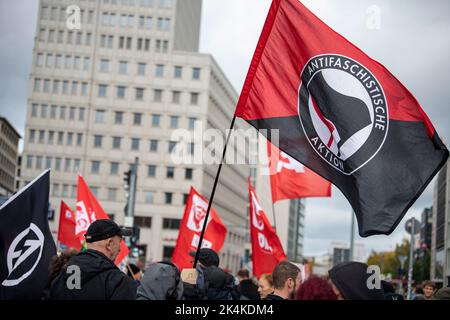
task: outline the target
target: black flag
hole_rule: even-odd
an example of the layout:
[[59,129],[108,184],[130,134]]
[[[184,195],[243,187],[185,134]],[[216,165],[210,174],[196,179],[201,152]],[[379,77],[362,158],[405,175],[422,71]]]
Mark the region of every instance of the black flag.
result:
[[49,202],[49,182],[50,170],[47,170],[12,197],[0,207],[0,300],[23,299],[40,299],[44,288],[48,280],[48,269],[52,256],[56,255],[56,247],[47,221]]

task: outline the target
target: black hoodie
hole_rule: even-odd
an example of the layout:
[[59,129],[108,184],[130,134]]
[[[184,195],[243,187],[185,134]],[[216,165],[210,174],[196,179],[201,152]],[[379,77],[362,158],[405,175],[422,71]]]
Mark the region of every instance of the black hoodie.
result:
[[384,293],[382,288],[368,289],[367,281],[371,274],[367,272],[368,268],[367,264],[356,262],[344,262],[333,267],[329,272],[330,279],[338,289],[345,300],[384,300]]
[[[136,299],[136,293],[137,289],[131,278],[117,268],[111,260],[101,253],[97,251],[88,249],[71,258],[67,265],[51,284],[49,295],[49,300],[132,300]],[[70,266],[79,266],[81,273],[80,289],[69,289],[66,283],[73,283],[72,279],[74,274],[73,272],[66,272]]]

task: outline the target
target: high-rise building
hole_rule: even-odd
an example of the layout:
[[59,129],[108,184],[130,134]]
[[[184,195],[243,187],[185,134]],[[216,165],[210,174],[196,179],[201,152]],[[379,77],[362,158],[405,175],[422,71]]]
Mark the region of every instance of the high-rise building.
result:
[[434,188],[434,194],[432,212],[432,228],[431,251],[431,264],[430,271],[432,280],[446,286],[450,285],[450,178],[449,161],[441,170],[436,180]]
[[[45,168],[51,167],[51,204],[56,213],[50,227],[57,230],[60,199],[64,199],[75,209],[77,173],[81,173],[109,215],[119,224],[123,224],[126,192],[123,187],[123,175],[135,158],[139,158],[134,225],[140,227],[139,248],[148,262],[171,257],[175,244],[187,196],[191,185],[208,198],[210,194],[218,165],[174,163],[173,154],[182,143],[173,136],[180,128],[189,134],[199,129],[220,129],[223,135],[232,118],[238,95],[212,56],[198,52],[201,9],[202,0],[40,0],[30,84],[21,177],[22,185],[31,180]],[[247,199],[247,187],[248,165],[224,166],[217,190],[214,206],[224,223],[230,226],[225,245],[221,253],[221,265],[236,271],[244,254],[245,231],[231,226],[245,226]],[[203,148],[203,143],[189,142],[185,144],[187,154],[194,154]],[[77,29],[76,18],[79,12],[81,25]],[[72,9],[68,17],[66,10],[69,5]],[[237,129],[243,124],[238,121]]]
[[15,182],[18,154],[18,144],[21,137],[19,133],[15,129],[6,118],[0,116],[0,196],[8,197],[16,190]]

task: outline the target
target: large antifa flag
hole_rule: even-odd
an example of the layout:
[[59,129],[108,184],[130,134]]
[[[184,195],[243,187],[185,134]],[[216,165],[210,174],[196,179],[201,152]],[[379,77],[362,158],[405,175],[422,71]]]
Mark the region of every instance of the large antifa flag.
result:
[[303,6],[299,0],[274,0],[272,4],[254,55],[236,110],[236,116],[244,119],[259,130],[265,129],[278,129],[278,135],[270,130],[261,131],[280,149],[337,186],[350,202],[357,217],[360,235],[364,237],[376,234],[391,234],[409,208],[420,195],[448,158],[448,151],[441,141],[432,124],[414,97],[388,70],[334,31]]
[[281,261],[286,260],[286,256],[284,252],[283,248],[274,228],[273,228],[260,205],[254,190],[249,179],[248,183],[249,187],[250,215],[250,230],[252,250],[252,256],[253,274],[259,278],[262,274],[268,273],[271,274],[276,265]]
[[48,269],[51,259],[56,253],[56,247],[48,223],[49,193],[49,181],[50,171],[47,170],[12,197],[0,207],[0,300],[21,299],[40,299],[48,280]]
[[[76,236],[85,242],[84,236],[90,224],[95,221],[101,219],[110,219],[80,174],[78,178],[77,201],[75,217],[76,224],[75,231]],[[119,254],[114,263],[118,266],[124,258],[128,256],[129,250],[124,240],[122,240]]]
[[276,202],[281,200],[311,197],[331,197],[331,183],[318,175],[313,171],[307,168],[299,162],[280,150],[268,141],[267,145],[269,161],[269,168],[272,196],[272,201]]
[[[192,187],[191,188],[181,223],[177,240],[172,259],[173,263],[177,265],[180,270],[186,268],[192,268],[193,263],[193,259],[190,253],[197,250],[203,225],[204,226],[208,204],[208,200],[201,195]],[[203,248],[209,248],[217,252],[222,248],[227,232],[226,226],[223,224],[215,210],[211,206],[210,214],[208,219],[204,236],[201,246]]]

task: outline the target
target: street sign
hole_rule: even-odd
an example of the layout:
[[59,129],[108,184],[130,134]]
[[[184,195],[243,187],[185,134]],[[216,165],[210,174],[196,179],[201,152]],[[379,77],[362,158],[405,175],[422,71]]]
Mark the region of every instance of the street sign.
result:
[[[420,230],[420,222],[416,219],[414,218],[410,218],[412,219],[407,220],[405,224],[405,229],[408,234],[412,234],[410,233],[417,234]],[[412,231],[413,225],[414,223],[414,229],[412,233]]]

